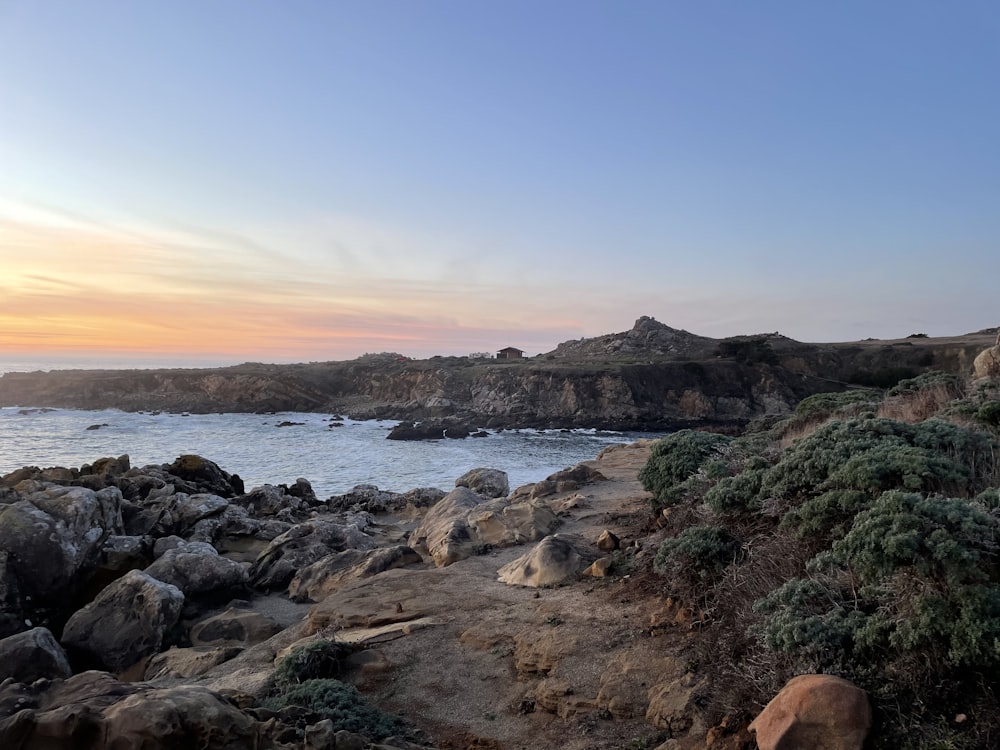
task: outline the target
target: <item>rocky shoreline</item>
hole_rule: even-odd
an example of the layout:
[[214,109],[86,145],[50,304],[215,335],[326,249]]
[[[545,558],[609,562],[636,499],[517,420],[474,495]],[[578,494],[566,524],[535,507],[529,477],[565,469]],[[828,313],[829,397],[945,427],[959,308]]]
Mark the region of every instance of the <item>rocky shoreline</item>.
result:
[[[503,472],[479,468],[458,479],[454,490],[418,489],[401,495],[367,486],[321,501],[306,481],[244,490],[240,478],[199,456],[183,456],[170,464],[132,468],[128,456],[101,459],[81,468],[20,469],[0,479],[0,744],[21,750],[55,746],[79,748],[197,746],[209,748],[621,747],[624,737],[652,734],[677,721],[675,710],[634,697],[617,661],[624,643],[652,638],[639,621],[614,617],[616,587],[629,585],[630,560],[645,555],[640,533],[648,501],[634,477],[649,448],[641,444],[609,450],[603,458],[512,491]],[[291,686],[281,682],[282,662],[308,654],[317,661],[323,645],[336,643],[340,656],[313,676],[340,685],[356,684],[377,710],[347,686],[344,712],[360,717],[352,725],[294,703],[279,705]],[[388,735],[375,719],[382,710],[404,717]],[[607,622],[593,620],[603,608]]]

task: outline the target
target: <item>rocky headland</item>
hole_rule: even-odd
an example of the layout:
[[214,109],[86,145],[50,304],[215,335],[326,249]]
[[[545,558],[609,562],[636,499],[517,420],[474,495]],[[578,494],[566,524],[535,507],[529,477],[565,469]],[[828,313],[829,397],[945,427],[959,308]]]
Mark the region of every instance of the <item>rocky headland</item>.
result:
[[0,406],[16,406],[204,412],[306,411],[345,414],[354,417],[418,421],[448,418],[475,427],[589,427],[630,430],[663,430],[694,426],[739,430],[758,417],[790,414],[798,402],[809,395],[860,386],[885,387],[928,370],[968,373],[976,355],[995,340],[995,329],[953,338],[930,338],[920,335],[892,341],[873,340],[835,344],[803,344],[775,333],[719,339],[701,337],[642,316],[629,331],[560,344],[554,351],[533,357],[509,360],[483,360],[449,356],[413,361],[395,354],[369,355],[352,361],[281,365],[250,363],[232,367],[200,370],[76,371],[9,373],[0,378]]

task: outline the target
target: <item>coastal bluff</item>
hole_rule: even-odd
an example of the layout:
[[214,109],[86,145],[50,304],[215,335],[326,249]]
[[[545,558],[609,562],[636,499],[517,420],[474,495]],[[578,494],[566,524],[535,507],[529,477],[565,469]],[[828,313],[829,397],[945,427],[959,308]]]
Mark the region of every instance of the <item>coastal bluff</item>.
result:
[[775,333],[717,339],[698,336],[642,316],[629,331],[562,343],[551,352],[521,359],[489,360],[447,356],[414,361],[397,355],[367,355],[352,361],[273,365],[252,362],[226,368],[149,370],[70,370],[4,374],[0,379],[0,406],[211,412],[331,412],[361,418],[412,420],[455,418],[479,427],[589,427],[626,430],[667,430],[693,426],[739,430],[755,418],[787,415],[808,395],[860,386],[888,387],[899,380],[933,369],[964,375],[971,373],[974,357],[996,340],[993,329],[944,339],[916,335],[903,339],[824,344],[801,343]]

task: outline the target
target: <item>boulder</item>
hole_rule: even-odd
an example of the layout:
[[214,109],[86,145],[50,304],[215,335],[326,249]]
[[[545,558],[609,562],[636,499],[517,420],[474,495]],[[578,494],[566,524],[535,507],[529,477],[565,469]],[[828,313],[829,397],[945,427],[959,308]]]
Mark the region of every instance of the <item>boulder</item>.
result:
[[243,481],[236,475],[230,475],[213,462],[200,456],[194,455],[181,455],[171,465],[162,467],[169,473],[197,487],[199,491],[215,494],[225,498],[231,498],[244,492]]
[[47,748],[72,748],[76,750],[106,750],[110,748],[125,750],[154,750],[164,748],[210,748],[214,750],[242,750],[263,746],[260,724],[218,694],[202,687],[188,686],[158,688],[142,683],[123,683],[102,672],[85,672],[54,685],[43,694],[23,693],[16,704],[19,710],[0,717],[0,747],[27,750]]
[[244,565],[219,555],[213,546],[204,542],[183,542],[179,545],[166,551],[144,570],[147,575],[177,587],[187,597],[212,593],[227,592],[233,595],[241,594],[249,581],[247,569]]
[[251,610],[231,607],[224,612],[207,618],[195,624],[191,629],[190,638],[192,645],[202,647],[234,646],[244,648],[261,643],[281,631],[281,626],[273,620],[260,613]]
[[410,535],[409,545],[420,553],[430,555],[438,567],[448,565],[471,555],[473,546],[477,543],[467,522],[468,512],[484,502],[484,498],[477,493],[465,487],[458,487],[432,506],[421,523]]
[[418,423],[408,422],[400,422],[390,432],[386,439],[395,440],[424,440],[449,438],[454,439],[463,439],[469,437],[471,430],[468,425],[449,421],[426,421]]
[[0,506],[0,550],[6,553],[0,563],[0,617],[0,638],[39,624],[58,623],[65,614],[65,608],[76,588],[92,574],[97,565],[101,550],[108,537],[122,534],[121,493],[114,487],[95,492],[82,487],[51,486]]
[[503,566],[498,572],[498,580],[507,584],[530,587],[549,586],[576,579],[592,560],[592,555],[588,552],[581,552],[584,547],[580,540],[572,537],[555,534],[544,538],[526,554]]
[[558,517],[548,506],[532,501],[514,503],[501,498],[481,505],[468,512],[467,521],[479,544],[494,547],[511,546],[539,540],[554,532],[560,523]]
[[38,627],[0,640],[0,683],[9,677],[18,682],[29,683],[41,678],[52,679],[69,677],[72,672],[65,652],[47,628]]
[[467,472],[457,479],[455,483],[455,487],[466,487],[487,498],[495,498],[506,497],[510,491],[509,482],[507,473],[499,469],[485,468],[476,468]]
[[82,662],[95,663],[110,671],[121,672],[145,657],[161,651],[167,633],[178,621],[184,602],[184,595],[177,587],[154,578],[146,573],[133,570],[104,589],[94,601],[72,615],[64,628],[62,642],[72,656],[79,658]]
[[275,485],[266,484],[254,488],[249,492],[233,498],[233,503],[246,508],[250,515],[256,518],[271,517],[287,521],[292,521],[297,517],[301,520],[315,502],[315,495],[312,495],[312,502],[298,495],[288,493],[286,485]]
[[422,558],[416,551],[405,545],[394,545],[370,550],[348,550],[325,557],[297,572],[289,585],[288,594],[294,601],[319,601],[352,580],[374,576],[386,570],[423,563]]
[[988,378],[995,379],[1000,378],[1000,345],[984,350],[976,357],[973,363],[974,378]]
[[285,589],[298,570],[311,564],[332,553],[352,549],[368,550],[376,547],[375,540],[354,527],[321,520],[314,520],[294,526],[271,541],[254,562],[250,572],[250,580],[254,586],[267,590]]
[[810,674],[795,677],[786,684],[750,725],[749,729],[756,734],[756,740],[760,750],[791,750],[795,748],[810,748],[814,750],[861,750],[872,723],[872,714],[867,693],[845,679],[829,675]]
[[603,552],[611,552],[620,549],[620,539],[613,533],[608,530],[604,530],[599,537],[597,541],[597,548]]

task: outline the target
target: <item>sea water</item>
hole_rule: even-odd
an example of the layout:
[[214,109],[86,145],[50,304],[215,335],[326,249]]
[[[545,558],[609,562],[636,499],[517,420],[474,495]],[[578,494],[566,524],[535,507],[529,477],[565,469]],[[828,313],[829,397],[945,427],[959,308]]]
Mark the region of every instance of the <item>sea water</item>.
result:
[[199,454],[242,478],[247,488],[266,484],[293,483],[299,476],[309,480],[320,499],[345,492],[359,484],[375,484],[381,489],[400,492],[419,487],[453,488],[455,479],[474,467],[498,468],[508,473],[511,487],[538,481],[554,472],[595,457],[605,446],[632,441],[647,435],[589,430],[509,430],[490,433],[487,437],[425,441],[393,441],[385,439],[395,421],[331,420],[331,415],[314,413],[222,414],[129,413],[117,410],[94,411],[0,407],[0,476],[23,466],[54,466],[77,467],[102,457],[128,454],[133,466],[169,463],[183,454]]

